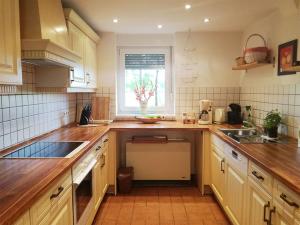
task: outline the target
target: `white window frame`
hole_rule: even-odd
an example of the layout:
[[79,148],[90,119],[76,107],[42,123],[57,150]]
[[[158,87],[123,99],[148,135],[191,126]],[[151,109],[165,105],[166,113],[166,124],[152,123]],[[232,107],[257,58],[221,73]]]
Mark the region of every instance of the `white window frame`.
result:
[[117,115],[137,115],[141,113],[138,107],[125,107],[125,57],[126,54],[164,54],[165,56],[165,107],[148,107],[147,113],[152,114],[174,115],[173,87],[172,66],[172,51],[171,47],[119,47],[118,50],[119,54],[119,58],[118,62],[119,62],[117,78]]

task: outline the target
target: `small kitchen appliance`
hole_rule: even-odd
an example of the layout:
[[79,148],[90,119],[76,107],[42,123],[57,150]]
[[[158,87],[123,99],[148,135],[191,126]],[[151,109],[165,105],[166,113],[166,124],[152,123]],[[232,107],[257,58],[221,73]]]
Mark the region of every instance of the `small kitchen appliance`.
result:
[[227,114],[228,116],[228,123],[231,124],[240,124],[242,123],[242,119],[241,106],[238,104],[232,103],[229,105],[229,109]]
[[199,117],[198,124],[203,125],[212,124],[212,101],[210,100],[200,100],[199,105],[200,103],[200,113]]
[[216,108],[214,111],[214,123],[219,124],[221,124],[225,122],[225,109],[223,108]]

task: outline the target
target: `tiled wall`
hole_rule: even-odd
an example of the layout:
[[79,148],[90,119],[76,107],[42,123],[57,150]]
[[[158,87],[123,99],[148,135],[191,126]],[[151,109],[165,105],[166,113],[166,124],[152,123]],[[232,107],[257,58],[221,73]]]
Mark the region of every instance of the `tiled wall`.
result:
[[[241,106],[251,105],[254,109],[253,113],[254,121],[255,123],[260,125],[263,123],[263,119],[269,111],[277,109],[283,116],[283,123],[287,126],[287,134],[290,136],[297,137],[297,133],[300,120],[300,84],[294,84],[290,85],[282,85],[259,87],[241,87]],[[285,131],[286,129],[283,129],[284,133],[286,133]]]
[[16,93],[8,95],[0,95],[0,150],[3,149],[53,130],[74,121],[76,110],[76,94],[67,94],[55,92],[40,92],[35,89],[35,79],[34,66],[27,64],[23,64],[23,85],[17,87]]
[[221,107],[226,109],[230,103],[240,103],[240,88],[238,87],[197,87],[191,88],[183,87],[176,89],[176,103],[175,101],[176,111],[175,109],[177,119],[181,118],[182,113],[187,112],[187,113],[192,112],[196,113],[197,118],[199,115],[199,101],[204,99],[213,100],[213,108]]

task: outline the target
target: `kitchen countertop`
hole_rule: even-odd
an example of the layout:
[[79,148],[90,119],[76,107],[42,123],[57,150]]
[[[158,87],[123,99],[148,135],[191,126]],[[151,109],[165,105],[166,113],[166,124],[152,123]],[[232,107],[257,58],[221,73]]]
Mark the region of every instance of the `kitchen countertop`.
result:
[[[77,161],[105,134],[110,130],[123,131],[134,129],[145,130],[151,129],[180,130],[210,131],[238,150],[243,154],[269,172],[297,193],[300,194],[300,152],[297,147],[297,143],[296,139],[289,139],[289,144],[239,144],[233,141],[218,130],[221,127],[232,127],[227,125],[209,125],[183,124],[180,122],[163,122],[156,124],[143,124],[136,122],[115,122],[108,126],[86,127],[79,127],[73,124],[57,130],[25,143],[28,144],[33,141],[44,139],[54,141],[89,141],[89,144],[72,158],[42,159],[0,159],[0,224],[11,224],[12,220],[19,216],[31,206],[44,192],[51,183],[62,175]],[[17,146],[4,151],[6,152],[14,150]]]

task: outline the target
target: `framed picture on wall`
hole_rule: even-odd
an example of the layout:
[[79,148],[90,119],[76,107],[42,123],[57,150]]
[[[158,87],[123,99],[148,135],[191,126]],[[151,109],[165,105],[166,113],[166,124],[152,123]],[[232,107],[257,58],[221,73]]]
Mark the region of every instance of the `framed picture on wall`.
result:
[[297,61],[297,49],[298,41],[297,39],[292,41],[279,45],[278,50],[278,75],[287,75],[296,74],[296,72],[285,70],[287,69],[294,65]]

